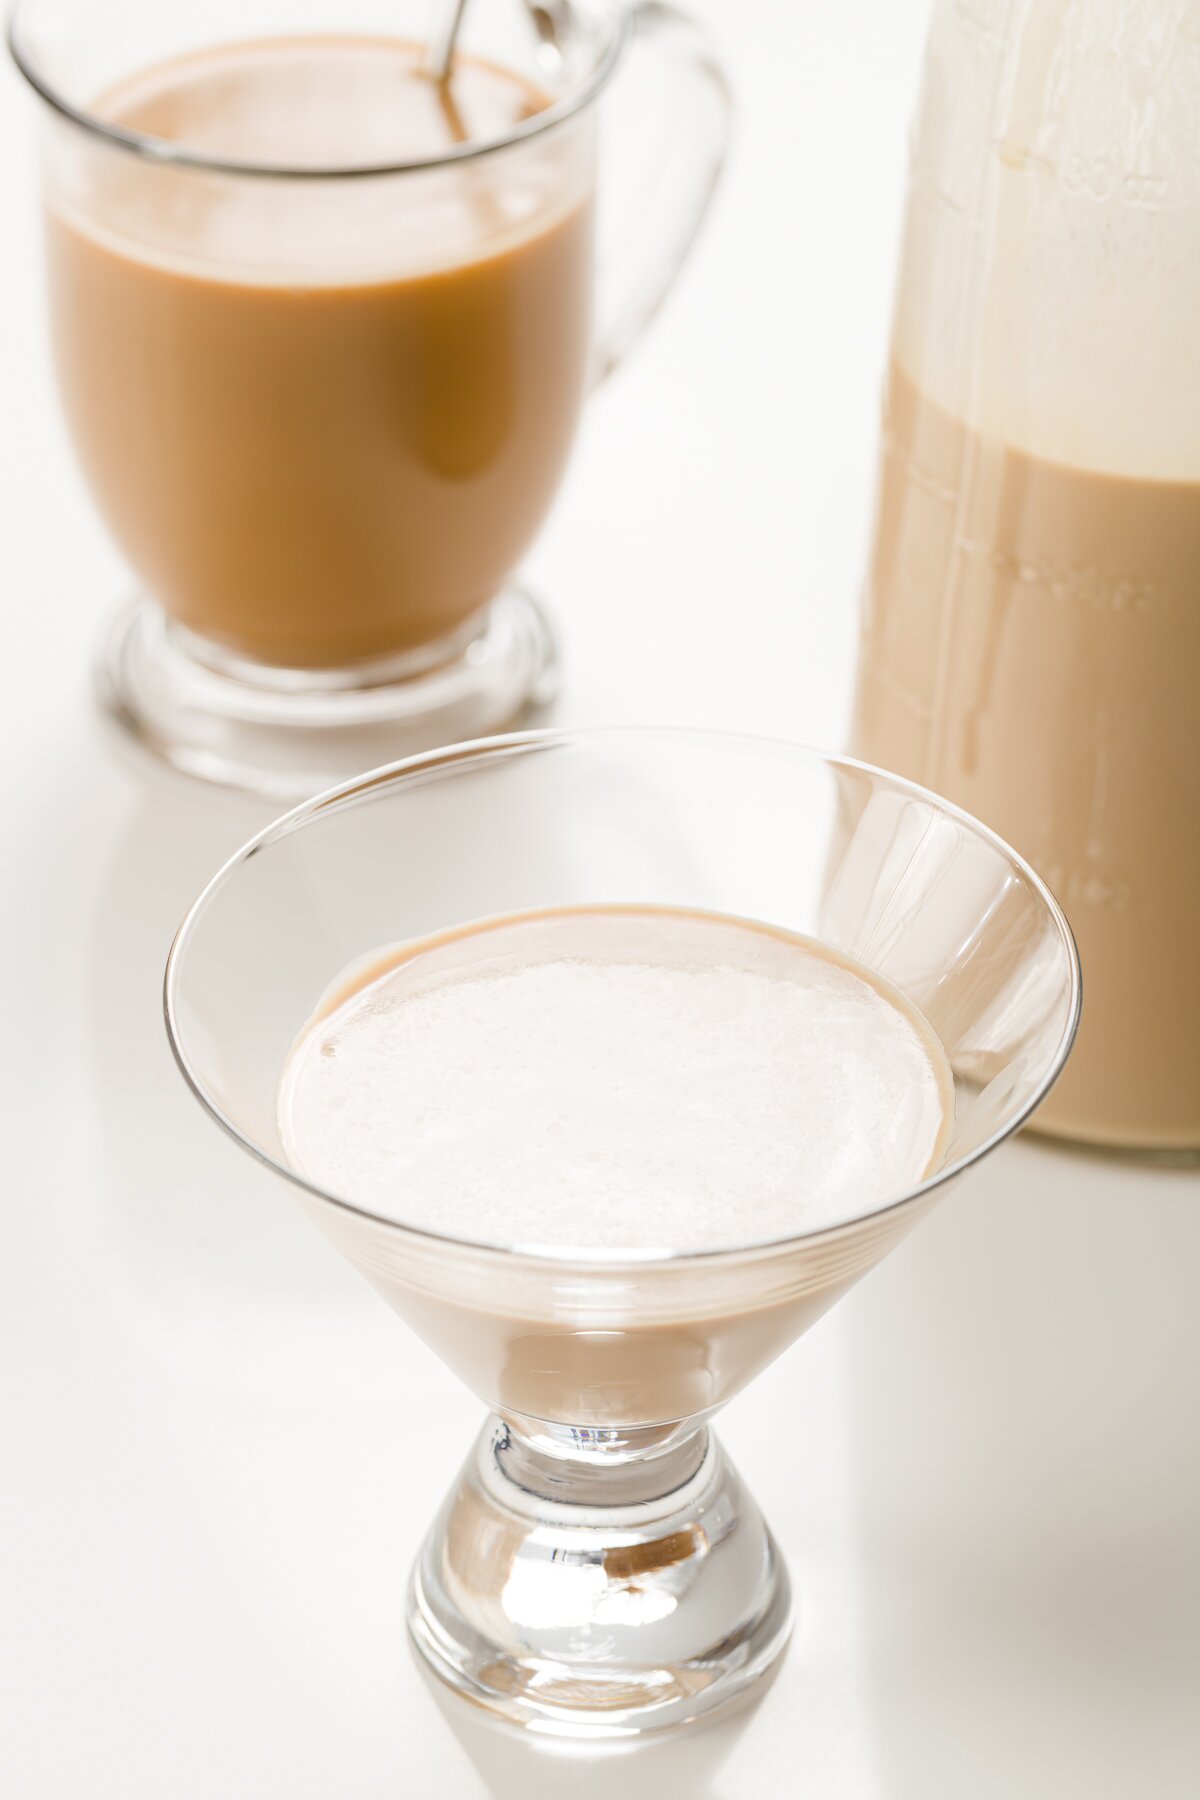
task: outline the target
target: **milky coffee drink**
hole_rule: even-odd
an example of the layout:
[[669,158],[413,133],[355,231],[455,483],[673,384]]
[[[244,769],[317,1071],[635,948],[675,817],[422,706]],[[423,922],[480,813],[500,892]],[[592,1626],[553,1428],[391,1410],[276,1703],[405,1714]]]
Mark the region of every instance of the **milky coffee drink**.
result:
[[1078,942],[1085,990],[1081,1033],[1065,1072],[1036,1119],[1044,1130],[1119,1145],[1200,1145],[1200,961],[1195,944],[1200,862],[1200,480],[1122,477],[1028,453],[998,435],[967,429],[920,389],[897,362],[888,383],[880,499],[864,623],[853,746],[857,754],[926,783],[992,826],[1038,868],[1064,905]]
[[[179,624],[240,658],[301,669],[337,668],[408,653],[450,635],[493,596],[536,533],[562,472],[583,396],[590,337],[591,233],[588,178],[565,143],[505,187],[503,158],[468,159],[424,174],[306,182],[162,167],[115,152],[90,164],[76,192],[56,192],[48,220],[54,342],[69,421],[91,484],[113,533],[149,591]],[[436,156],[459,143],[499,139],[549,104],[546,96],[506,69],[462,56],[447,90],[423,77],[418,46],[390,39],[312,38],[223,46],[148,70],[113,87],[93,108],[104,120],[213,158],[307,169],[371,165]]]
[[953,1083],[943,1050],[921,1016],[895,991],[824,946],[785,931],[710,913],[643,907],[596,907],[519,914],[461,928],[369,958],[335,985],[295,1044],[280,1084],[278,1123],[283,1154],[301,1175],[379,1216],[441,1235],[567,1255],[577,1299],[546,1313],[546,1284],[515,1264],[504,1281],[473,1272],[469,1252],[460,1252],[461,1292],[441,1278],[436,1299],[402,1247],[357,1253],[379,1287],[487,1400],[529,1417],[595,1424],[650,1423],[696,1415],[724,1401],[841,1294],[862,1260],[835,1237],[797,1273],[783,1257],[762,1258],[697,1289],[679,1262],[643,1265],[617,1317],[586,1284],[587,1258],[726,1250],[820,1231],[895,1201],[941,1162],[953,1115]]

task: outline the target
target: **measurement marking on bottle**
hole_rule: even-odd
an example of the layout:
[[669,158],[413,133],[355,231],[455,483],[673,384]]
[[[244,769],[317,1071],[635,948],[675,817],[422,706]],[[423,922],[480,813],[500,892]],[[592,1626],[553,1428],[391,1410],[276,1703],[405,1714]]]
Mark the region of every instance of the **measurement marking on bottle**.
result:
[[1181,168],[1169,171],[1123,166],[1108,152],[1092,153],[1070,148],[1061,154],[1057,167],[1058,182],[1066,194],[1103,203],[1115,198],[1131,208],[1157,210],[1187,204],[1195,196],[1196,182],[1194,173]]
[[868,640],[864,640],[864,645],[873,651],[864,666],[870,681],[909,713],[921,724],[929,726],[932,720],[932,710],[929,698],[920,696],[899,676],[893,671],[888,662],[885,647],[871,647]]
[[1095,870],[1070,868],[1052,859],[1033,857],[1033,864],[1060,902],[1069,909],[1072,905],[1120,913],[1129,911],[1133,904],[1132,889],[1127,879],[1119,876],[1106,876]]
[[1008,138],[997,138],[992,141],[992,151],[1005,170],[1015,174],[1042,176],[1059,188],[1068,198],[1103,205],[1115,200],[1130,210],[1163,211],[1178,209],[1193,204],[1200,189],[1200,178],[1194,169],[1181,165],[1169,170],[1122,165],[1108,152],[1091,152],[1080,149],[1063,149],[1056,155],[1046,154]]
[[955,547],[963,557],[986,566],[990,573],[1014,586],[1040,590],[1054,600],[1112,614],[1161,615],[1169,609],[1169,599],[1153,581],[1128,571],[1108,569],[1062,556],[1024,557],[983,540],[960,536]]
[[885,418],[882,433],[883,455],[903,468],[909,481],[938,502],[952,507],[957,501],[958,491],[956,486],[943,480],[918,462]]
[[973,36],[979,37],[998,50],[1006,48],[1011,0],[955,0],[953,11],[956,24],[967,28]]
[[982,223],[974,204],[959,198],[935,180],[914,177],[910,183],[911,193],[910,204],[915,208],[920,202],[928,205],[930,210],[951,216],[955,221],[977,235],[981,233]]

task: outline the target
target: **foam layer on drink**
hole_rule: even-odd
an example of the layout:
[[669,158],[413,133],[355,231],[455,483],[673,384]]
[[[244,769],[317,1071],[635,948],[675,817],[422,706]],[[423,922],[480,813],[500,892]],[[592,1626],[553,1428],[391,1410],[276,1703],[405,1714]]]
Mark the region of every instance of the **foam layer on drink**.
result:
[[464,142],[486,144],[503,138],[549,104],[548,98],[516,74],[475,56],[458,54],[451,80],[441,85],[424,77],[422,45],[383,38],[313,37],[224,45],[137,73],[107,91],[94,105],[100,117],[135,131],[188,146],[191,151],[213,157],[305,168],[371,166],[437,156]]
[[547,911],[489,921],[376,956],[337,983],[294,1045],[280,1084],[279,1132],[288,1161],[311,1181],[380,1215],[440,1233],[505,1245],[693,1251],[761,1242],[828,1227],[896,1198],[937,1166],[953,1114],[953,1081],[942,1048],[916,1010],[878,980],[813,940],[714,914],[632,907]]
[[[587,190],[571,146],[549,143],[512,161],[472,156],[420,174],[291,183],[209,173],[126,157],[93,159],[76,167],[55,198],[54,213],[105,246],[178,273],[202,273],[206,280],[342,288],[350,279],[375,281],[444,271],[499,255],[578,206]],[[441,86],[424,76],[422,46],[383,38],[313,37],[220,45],[132,74],[93,101],[92,111],[108,123],[221,163],[304,172],[391,168],[503,142],[552,104],[551,97],[511,70],[473,56],[458,55],[452,80]]]

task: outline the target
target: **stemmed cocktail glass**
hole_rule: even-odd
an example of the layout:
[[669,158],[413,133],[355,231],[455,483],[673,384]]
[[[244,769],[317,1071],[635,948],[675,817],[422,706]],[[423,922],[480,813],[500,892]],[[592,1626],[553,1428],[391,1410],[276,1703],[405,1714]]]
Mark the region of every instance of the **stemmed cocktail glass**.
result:
[[[253,1155],[292,1182],[302,1205],[367,1279],[492,1410],[418,1557],[407,1616],[418,1651],[449,1685],[512,1721],[561,1735],[624,1736],[693,1719],[728,1702],[762,1675],[785,1647],[792,1613],[787,1572],[763,1518],[709,1429],[711,1416],[895,1245],[956,1177],[1020,1126],[1054,1081],[1069,1051],[1081,1006],[1077,959],[1063,913],[1036,874],[987,829],[927,791],[852,761],[773,742],[698,732],[536,733],[453,748],[367,775],[289,814],[240,852],[215,878],[183,922],[166,971],[167,1024],[182,1071],[209,1112]],[[668,1245],[624,1253],[505,1243],[464,1241],[399,1224],[307,1183],[286,1166],[276,1130],[276,1088],[290,1045],[330,982],[350,964],[385,946],[476,919],[528,909],[623,902],[701,909],[770,922],[824,941],[886,979],[920,1009],[943,1043],[955,1077],[955,1122],[942,1164],[919,1187],[813,1234],[682,1255]]]

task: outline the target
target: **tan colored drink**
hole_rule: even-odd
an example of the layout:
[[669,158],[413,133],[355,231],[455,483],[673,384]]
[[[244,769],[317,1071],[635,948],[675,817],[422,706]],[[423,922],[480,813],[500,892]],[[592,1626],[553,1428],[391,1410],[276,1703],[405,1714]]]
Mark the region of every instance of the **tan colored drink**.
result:
[[1085,996],[1082,1030],[1065,1074],[1036,1120],[1044,1130],[1120,1145],[1200,1145],[1200,964],[1194,946],[1200,855],[1200,481],[1126,479],[1037,457],[964,427],[926,396],[897,363],[889,382],[881,491],[862,645],[854,751],[941,791],[995,828],[1036,865],[1064,903],[1080,946]]
[[[246,659],[294,668],[336,668],[408,652],[450,635],[494,595],[534,535],[562,474],[583,396],[590,338],[591,222],[586,181],[564,147],[561,166],[543,166],[547,190],[510,201],[499,178],[470,160],[429,176],[415,208],[383,179],[282,195],[273,179],[151,172],[110,153],[77,195],[58,194],[48,218],[55,349],[69,418],[91,484],[114,534],[151,592],[180,625]],[[109,121],[219,157],[305,168],[437,155],[456,143],[497,139],[549,101],[507,70],[463,57],[448,93],[423,78],[415,46],[385,39],[314,39],[222,47],[139,74],[105,95],[94,110]]]
[[[371,960],[337,984],[295,1046],[280,1087],[279,1136],[289,1162],[317,1185],[390,1220],[465,1239],[589,1256],[724,1249],[819,1231],[900,1197],[940,1161],[953,1115],[953,1086],[943,1050],[917,1012],[883,983],[809,939],[713,914],[612,907],[517,915],[434,937]],[[779,1305],[770,1291],[770,1275],[729,1273],[721,1313],[699,1312],[684,1269],[641,1271],[635,1317],[619,1330],[567,1328],[526,1308],[522,1269],[484,1304],[427,1299],[416,1285],[390,1297],[482,1394],[525,1416],[582,1423],[658,1424],[708,1410],[742,1385],[848,1285],[844,1248],[835,1247]]]

